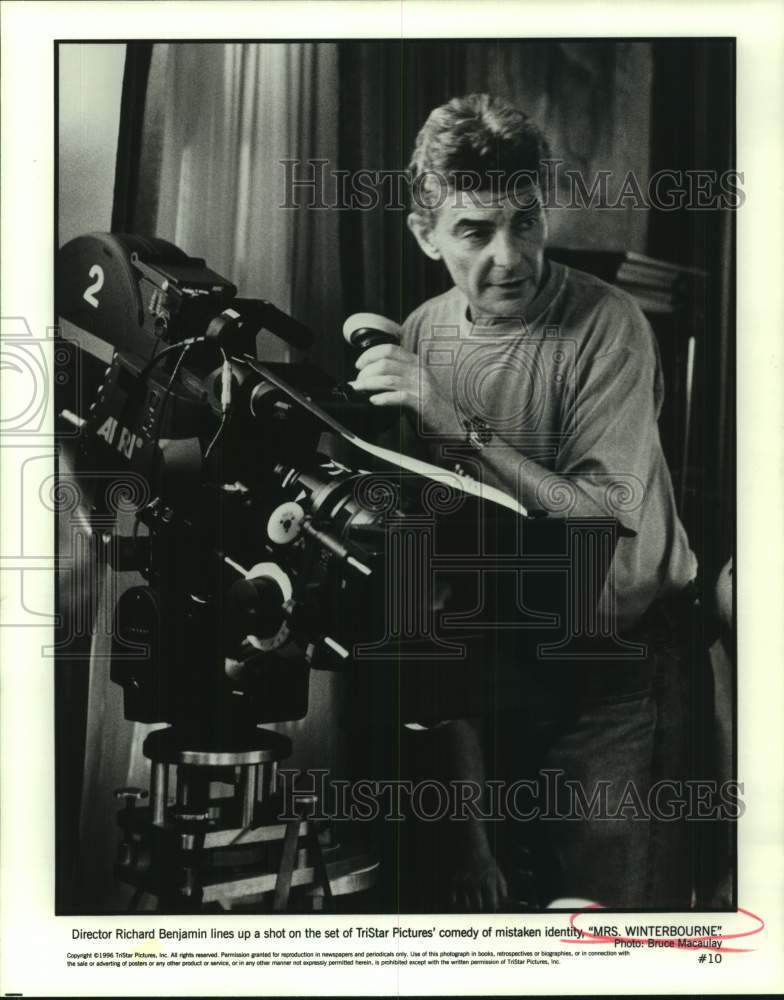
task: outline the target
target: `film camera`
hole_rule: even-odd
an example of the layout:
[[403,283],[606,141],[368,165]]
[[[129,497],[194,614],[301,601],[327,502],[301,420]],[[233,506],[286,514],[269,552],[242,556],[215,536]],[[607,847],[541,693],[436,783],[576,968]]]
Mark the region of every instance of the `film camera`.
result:
[[[310,344],[312,332],[267,302],[238,298],[233,284],[163,239],[93,233],[73,240],[60,250],[57,280],[58,315],[113,346],[113,357],[85,414],[64,410],[61,417],[80,429],[80,468],[93,475],[92,512],[115,567],[139,570],[148,584],[125,592],[115,608],[111,676],[123,688],[126,719],[167,725],[147,736],[143,751],[151,761],[150,807],[140,807],[143,790],[121,789],[119,877],[169,910],[242,905],[290,907],[298,893],[314,908],[371,885],[378,864],[335,843],[329,826],[315,821],[312,796],[281,804],[276,774],[292,747],[288,738],[261,725],[305,717],[311,669],[339,670],[345,673],[348,709],[376,729],[474,714],[504,694],[509,679],[498,670],[499,637],[514,648],[510,663],[534,647],[540,660],[561,655],[585,636],[581,623],[562,609],[586,604],[574,594],[598,593],[614,549],[615,522],[592,523],[603,557],[585,570],[578,543],[587,526],[580,521],[526,514],[518,504],[447,470],[414,463],[371,443],[391,417],[309,363],[261,364],[255,356],[255,335],[265,327],[300,352]],[[364,315],[349,326],[350,341],[358,351],[393,337],[388,320]],[[134,530],[127,538],[108,528],[119,499],[134,512]],[[321,450],[336,439],[352,457],[346,465]],[[436,612],[438,590],[450,593],[449,603]]]

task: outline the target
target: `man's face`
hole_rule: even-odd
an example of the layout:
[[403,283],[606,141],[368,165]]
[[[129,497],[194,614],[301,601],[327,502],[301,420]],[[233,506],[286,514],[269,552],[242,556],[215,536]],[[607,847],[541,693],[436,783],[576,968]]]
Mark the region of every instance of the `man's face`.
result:
[[473,316],[518,318],[535,296],[543,280],[545,268],[544,250],[547,234],[547,222],[540,192],[513,199],[483,191],[473,194],[451,190],[445,202],[437,211],[435,224],[428,226],[420,217],[412,215],[408,221],[421,247],[431,258],[443,260],[454,282],[467,297]]

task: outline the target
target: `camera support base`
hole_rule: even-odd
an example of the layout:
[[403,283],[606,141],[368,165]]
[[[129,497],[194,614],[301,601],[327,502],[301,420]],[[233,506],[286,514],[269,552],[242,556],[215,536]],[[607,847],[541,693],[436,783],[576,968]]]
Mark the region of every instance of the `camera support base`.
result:
[[[291,753],[291,741],[281,734],[257,727],[230,745],[215,746],[181,737],[172,727],[152,732],[144,742],[143,754],[151,760],[151,806],[141,809],[136,803],[146,794],[138,789],[118,789],[115,794],[127,803],[117,818],[123,835],[116,868],[119,879],[136,888],[132,908],[146,892],[156,897],[159,912],[248,909],[285,911],[295,906],[317,911],[334,906],[334,897],[365,891],[375,884],[379,863],[362,852],[352,852],[335,842],[334,829],[324,820],[316,819],[317,796],[297,794],[291,802],[284,802],[277,789],[277,764]],[[232,796],[212,796],[212,784],[233,784]],[[169,804],[169,781],[172,767],[177,781],[174,802]]]

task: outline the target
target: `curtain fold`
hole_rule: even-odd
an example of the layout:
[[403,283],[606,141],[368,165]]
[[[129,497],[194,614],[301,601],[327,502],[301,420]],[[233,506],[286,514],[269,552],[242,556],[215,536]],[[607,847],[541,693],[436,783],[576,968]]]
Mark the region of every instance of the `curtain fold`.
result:
[[[367,171],[384,175],[406,170],[416,136],[430,110],[465,90],[466,70],[462,44],[427,41],[341,42],[339,49],[340,105],[339,167],[350,172]],[[400,323],[422,301],[449,288],[450,282],[441,265],[428,259],[418,250],[405,222],[408,212],[407,189],[395,181],[384,181],[374,186],[378,196],[372,207],[347,209],[340,212],[341,238],[340,253],[347,315],[357,311],[377,311]]]
[[112,232],[132,232],[134,212],[138,197],[140,174],[139,170],[144,132],[145,106],[153,44],[148,42],[131,42],[127,47],[122,93],[111,227]]
[[[332,367],[331,348],[342,321],[341,284],[337,267],[338,223],[332,211],[283,207],[286,198],[284,161],[322,159],[334,167],[337,156],[337,50],[331,43],[208,44],[168,46],[162,89],[166,108],[160,126],[162,138],[155,233],[193,254],[205,257],[212,268],[234,281],[243,296],[266,298],[317,330],[313,359]],[[268,360],[287,356],[282,344],[269,334],[263,334],[258,348]]]

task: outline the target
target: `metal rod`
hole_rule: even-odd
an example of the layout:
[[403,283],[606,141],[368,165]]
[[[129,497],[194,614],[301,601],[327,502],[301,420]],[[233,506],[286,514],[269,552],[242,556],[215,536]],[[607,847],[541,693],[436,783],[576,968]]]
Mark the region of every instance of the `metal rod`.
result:
[[372,570],[367,566],[352,556],[348,556],[346,562],[363,574],[368,576],[372,574]]
[[151,772],[151,795],[152,823],[160,825],[164,822],[168,790],[168,766],[162,762],[153,762]]
[[279,870],[277,875],[273,907],[276,912],[281,912],[287,909],[292,879],[293,871],[296,861],[300,822],[299,818],[287,822]]
[[176,801],[179,806],[183,806],[187,805],[187,781],[185,776],[183,767],[176,767]]
[[325,644],[335,652],[342,658],[348,658],[350,654],[348,650],[347,650],[335,640],[328,636],[324,636],[323,640]]
[[242,576],[247,578],[249,570],[247,570],[228,556],[224,556],[224,562],[232,568],[238,573]]
[[270,764],[261,764],[258,769],[258,775],[257,798],[260,803],[266,803],[270,788]]
[[242,808],[242,824],[243,828],[250,828],[253,824],[255,811],[258,765],[253,764],[243,768],[243,772],[241,780]]

